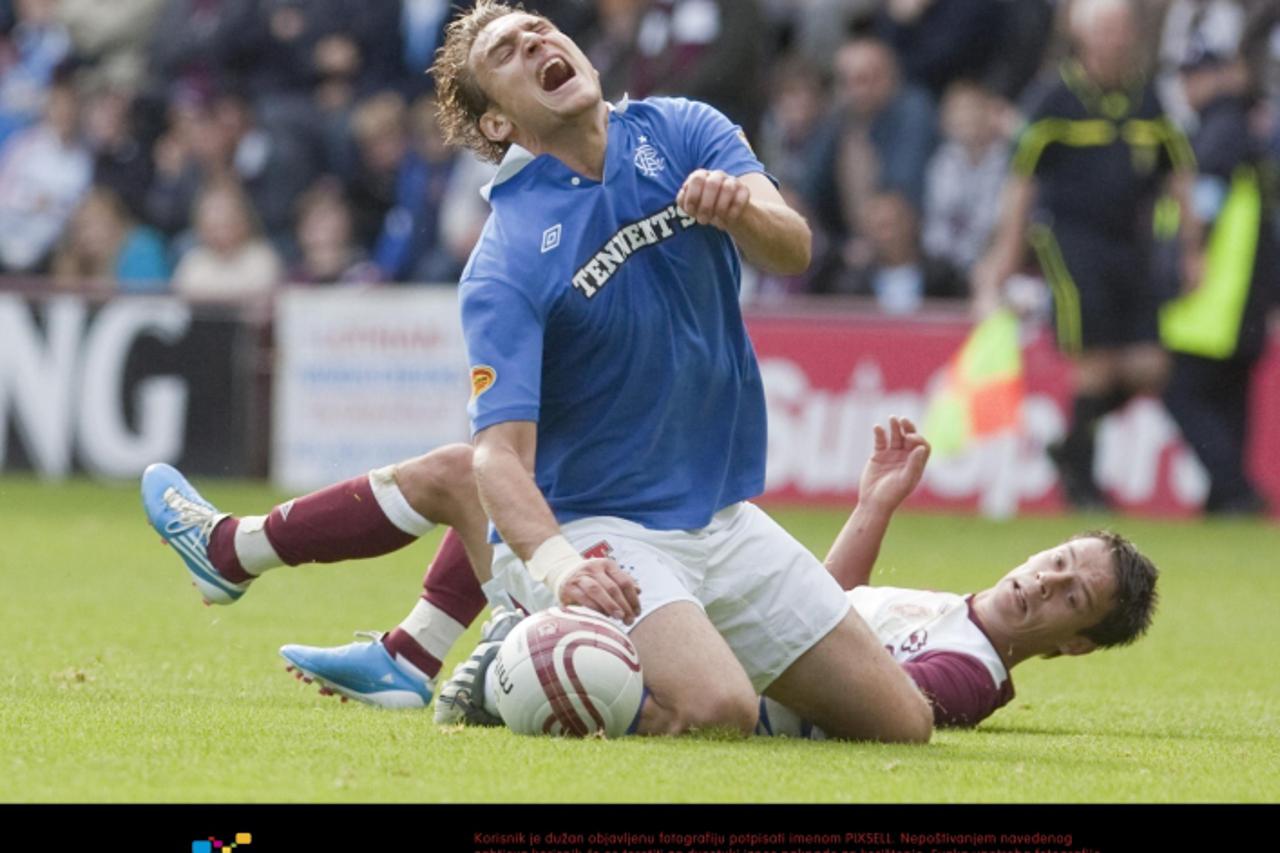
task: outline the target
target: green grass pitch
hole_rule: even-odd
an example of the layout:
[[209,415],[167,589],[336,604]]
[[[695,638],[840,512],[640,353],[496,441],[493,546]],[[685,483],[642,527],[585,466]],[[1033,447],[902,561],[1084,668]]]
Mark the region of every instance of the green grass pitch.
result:
[[[874,582],[966,591],[984,585],[1028,555],[1083,527],[1110,523],[1132,537],[1163,568],[1161,609],[1151,636],[1136,647],[1069,660],[1027,662],[1015,672],[1016,699],[977,731],[940,731],[926,747],[705,738],[571,741],[514,736],[502,730],[440,730],[426,712],[386,712],[325,698],[287,676],[275,649],[287,642],[334,644],[349,641],[352,629],[389,629],[411,606],[438,536],[394,555],[362,564],[284,569],[267,576],[235,607],[202,608],[175,557],[146,526],[133,485],[46,485],[20,478],[0,478],[0,576],[4,583],[0,629],[0,802],[362,802],[549,801],[658,802],[1028,802],[1280,801],[1280,617],[1280,528],[1270,524],[1091,518],[1033,518],[1004,523],[941,515],[904,514],[890,531]],[[844,518],[841,512],[779,510],[778,519],[817,552],[824,551]],[[263,511],[280,497],[259,486],[206,481],[204,492],[222,507],[241,512]],[[468,652],[475,636],[467,636],[456,653]]]

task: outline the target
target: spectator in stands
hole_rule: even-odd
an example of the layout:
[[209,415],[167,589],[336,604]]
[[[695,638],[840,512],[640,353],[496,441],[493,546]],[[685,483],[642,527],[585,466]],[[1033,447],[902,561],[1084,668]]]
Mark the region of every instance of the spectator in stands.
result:
[[599,74],[602,92],[606,100],[615,101],[628,93],[636,50],[636,41],[641,19],[647,7],[647,0],[600,0],[597,4],[597,19],[595,29],[580,43]]
[[1238,55],[1244,33],[1246,14],[1242,4],[1236,0],[1172,0],[1166,13],[1158,50],[1159,66],[1157,84],[1162,103],[1172,118],[1189,131],[1194,129],[1196,111],[1183,92],[1179,69],[1189,56],[1208,53],[1218,57],[1229,57]]
[[400,53],[403,64],[403,74],[410,83],[405,95],[420,93],[430,88],[430,76],[425,73],[433,62],[436,50],[442,45],[444,29],[450,20],[451,3],[447,0],[403,0],[401,7],[400,35],[401,41]]
[[325,110],[395,84],[402,77],[401,4],[395,0],[259,0],[253,22],[244,37],[248,59],[246,63],[248,90],[254,93],[256,105],[268,114],[280,109],[299,109],[316,102]]
[[[526,9],[545,16],[556,23],[558,29],[579,44],[588,37],[598,18],[600,1],[582,3],[582,0],[529,0],[522,3]],[[460,10],[465,4],[454,3],[455,8]],[[647,3],[651,0],[635,0],[641,3]]]
[[[1257,2],[1252,4],[1247,17],[1241,47],[1241,54],[1249,71],[1251,82],[1256,93],[1262,97],[1274,100],[1280,99],[1280,4],[1268,2]],[[1280,152],[1273,152],[1272,158],[1280,157]]]
[[227,92],[216,98],[212,106],[213,118],[219,132],[225,136],[232,151],[231,163],[235,175],[249,195],[268,237],[280,249],[290,241],[297,199],[313,182],[319,171],[314,150],[288,126],[269,125],[259,121],[252,104],[241,93]]
[[176,103],[171,111],[170,128],[154,147],[156,175],[146,199],[148,219],[172,235],[187,229],[194,199],[206,181],[230,176],[245,187],[270,239],[279,247],[288,246],[292,232],[294,207],[298,197],[310,184],[318,171],[313,150],[286,128],[269,128],[258,123],[249,103],[237,93],[222,93],[206,104],[198,100]]
[[42,122],[10,137],[0,151],[0,269],[11,272],[37,272],[91,181],[92,163],[90,153],[79,139],[78,105],[75,90],[68,82],[58,82],[49,89]]
[[172,238],[187,230],[195,197],[206,176],[226,175],[231,155],[230,145],[214,124],[207,102],[191,88],[172,100],[169,106],[167,127],[152,147],[153,179],[146,192],[144,203],[145,219],[159,228]]
[[778,180],[784,196],[789,193],[788,202],[793,202],[805,181],[807,168],[817,155],[813,149],[816,131],[823,120],[826,98],[822,73],[799,56],[780,59],[773,67],[769,101],[756,147],[770,172]]
[[75,55],[79,61],[91,67],[95,76],[119,86],[136,89],[142,85],[148,71],[150,46],[153,32],[166,0],[58,0],[58,16],[70,35]]
[[172,94],[184,98],[211,97],[213,93],[245,84],[243,75],[249,49],[245,36],[253,27],[258,0],[168,0],[153,31],[150,50],[153,77]]
[[795,53],[827,75],[832,71],[833,58],[840,47],[852,32],[867,30],[883,0],[765,0],[766,10],[775,24],[787,37]]
[[[353,100],[387,89],[397,89],[412,93],[420,92],[429,85],[425,66],[405,72],[403,55],[404,43],[402,32],[404,3],[400,0],[341,0],[337,29],[318,44],[315,56],[323,85],[337,76],[349,82]],[[342,63],[343,55],[352,52],[354,56],[354,62]],[[350,47],[343,45],[345,39]]]
[[385,92],[368,99],[357,107],[351,121],[351,129],[357,152],[356,166],[347,183],[347,194],[352,206],[357,241],[364,246],[374,246],[387,215],[396,203],[400,167],[409,148],[407,108],[402,97],[396,93]]
[[[321,42],[337,32],[339,25],[337,0],[258,0],[254,23],[245,35],[248,42],[248,86],[257,96],[277,99],[290,96],[306,101],[321,78],[321,70],[317,63]],[[348,37],[329,57],[329,72],[348,72],[358,61],[358,52]]]
[[[452,260],[453,267],[459,271],[463,268],[479,238],[490,212],[484,189],[490,184],[497,171],[496,165],[479,159],[470,152],[461,152],[459,156],[442,200],[438,216],[439,240],[441,246]],[[454,282],[458,276],[430,275],[424,272],[417,280],[425,282]]]
[[627,88],[632,97],[646,97],[652,94],[674,94],[710,103],[743,127],[750,138],[755,136],[761,112],[759,93],[762,82],[764,30],[757,0],[649,0],[636,32],[635,53]]
[[66,29],[56,18],[57,0],[18,0],[14,5],[15,24],[0,40],[0,145],[12,134],[36,121],[42,113],[48,88],[53,83],[55,72],[71,54],[71,41]]
[[925,170],[936,143],[936,113],[927,92],[901,82],[896,59],[888,45],[874,38],[858,37],[842,45],[836,57],[835,91],[837,108],[818,131],[819,140],[814,143],[815,161],[809,171],[806,195],[821,224],[834,235],[854,234],[858,212],[872,194],[882,191],[901,192],[918,212],[923,204]]
[[283,270],[279,256],[269,243],[261,237],[256,217],[246,193],[233,179],[221,178],[212,181],[201,190],[193,212],[197,242],[182,258],[174,272],[173,289],[183,296],[224,300],[240,300],[266,296],[281,281]]
[[911,204],[901,193],[885,192],[874,195],[867,201],[861,214],[860,232],[866,237],[846,244],[845,265],[833,275],[815,280],[815,292],[873,296],[880,310],[887,314],[905,315],[917,312],[926,298],[962,298],[967,294],[964,281],[950,264],[927,255],[921,250],[919,229],[916,214]]
[[877,20],[878,33],[895,49],[905,79],[928,90],[935,98],[939,98],[951,82],[959,79],[980,77],[1000,46],[999,38],[1007,4],[998,0],[886,0]]
[[345,185],[358,244],[369,249],[385,280],[405,282],[456,281],[488,213],[478,191],[493,173],[493,168],[445,146],[436,124],[433,99],[421,97],[410,109],[396,92],[385,92],[360,103],[350,123],[357,150],[357,166]]
[[111,188],[127,207],[134,218],[145,217],[145,200],[153,175],[153,164],[146,145],[136,132],[133,120],[134,97],[131,91],[117,87],[103,85],[91,90],[83,99],[83,124],[85,140],[93,155],[93,180],[95,184]]
[[408,113],[409,144],[404,151],[397,169],[395,203],[386,213],[374,247],[374,259],[387,280],[406,282],[456,282],[467,257],[459,258],[443,240],[443,207],[447,195],[455,186],[457,167],[467,156],[447,146],[436,122],[434,99],[420,98]]
[[336,179],[324,178],[300,197],[296,241],[300,258],[289,270],[287,278],[292,283],[320,285],[327,284],[367,284],[381,280],[381,272],[354,242],[351,211]]
[[1029,83],[1037,76],[1046,61],[1046,50],[1054,34],[1055,8],[1060,6],[1059,0],[1004,0],[1001,25],[996,39],[999,49],[990,59],[980,80],[984,86],[1002,100],[1011,104],[1018,101]]
[[942,127],[944,140],[932,158],[926,176],[923,239],[925,249],[933,256],[947,261],[966,274],[984,251],[996,222],[1000,195],[1008,165],[1007,140],[1002,134],[998,115],[999,105],[991,94],[975,83],[960,80],[949,87],[942,105]]
[[810,210],[805,192],[809,170],[819,154],[815,146],[820,140],[816,133],[824,118],[827,99],[822,74],[816,67],[800,56],[790,56],[779,61],[773,68],[769,101],[756,149],[772,175],[778,180],[780,190],[787,202],[809,220],[812,233],[812,261],[808,270],[797,276],[783,276],[757,271],[755,288],[746,298],[762,302],[777,301],[791,294],[807,292],[812,289],[812,282],[827,272],[832,264],[839,265],[840,244],[834,242]]
[[62,282],[81,283],[126,293],[160,293],[168,290],[169,271],[164,243],[159,234],[152,229],[134,223],[119,196],[108,186],[94,186],[78,207],[53,258],[52,273]]

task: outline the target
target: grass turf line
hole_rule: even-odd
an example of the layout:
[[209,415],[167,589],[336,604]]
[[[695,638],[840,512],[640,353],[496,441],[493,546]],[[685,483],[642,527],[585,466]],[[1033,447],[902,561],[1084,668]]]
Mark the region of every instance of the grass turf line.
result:
[[[965,591],[987,584],[1028,555],[1081,528],[1109,522],[1130,536],[1163,568],[1161,608],[1151,636],[1136,647],[1067,660],[1027,662],[1015,672],[1016,699],[976,731],[940,731],[927,748],[760,739],[737,743],[714,737],[585,741],[516,737],[502,730],[438,729],[427,712],[386,712],[324,698],[285,675],[275,649],[287,642],[342,644],[355,629],[392,627],[412,604],[438,536],[375,562],[279,570],[265,578],[236,606],[203,608],[174,556],[146,526],[134,487],[74,482],[57,486],[0,477],[0,575],[5,582],[0,671],[0,802],[449,802],[454,801],[765,802],[1047,802],[1275,801],[1280,798],[1280,685],[1271,656],[1280,645],[1280,623],[1272,614],[1280,589],[1273,555],[1280,550],[1280,529],[1260,522],[1211,523],[1086,517],[1030,518],[1004,523],[944,515],[905,514],[894,522],[873,582]],[[778,510],[778,519],[819,554],[844,520],[842,512]],[[243,512],[262,512],[281,497],[259,486],[216,482],[199,484],[220,507]],[[475,632],[459,643],[454,660],[471,650]],[[497,777],[526,781],[495,789]]]

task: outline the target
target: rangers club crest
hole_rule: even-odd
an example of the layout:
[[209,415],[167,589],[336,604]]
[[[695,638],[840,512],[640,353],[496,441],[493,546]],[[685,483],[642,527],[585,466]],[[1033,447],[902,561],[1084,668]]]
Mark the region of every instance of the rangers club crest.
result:
[[641,145],[635,149],[634,160],[636,168],[647,177],[656,177],[665,167],[665,162],[656,149],[647,143],[644,137],[640,137]]

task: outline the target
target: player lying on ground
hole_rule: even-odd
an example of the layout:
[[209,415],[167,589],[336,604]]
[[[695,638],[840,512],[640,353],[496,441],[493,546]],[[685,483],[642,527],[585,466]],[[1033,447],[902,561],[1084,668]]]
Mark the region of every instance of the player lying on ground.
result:
[[[236,518],[213,509],[169,466],[153,466],[143,478],[143,495],[152,524],[175,546],[207,602],[230,604],[239,598],[254,578],[272,567],[370,557],[402,548],[437,522],[460,525],[447,533],[424,580],[423,595],[400,626],[370,642],[331,648],[286,645],[280,652],[300,674],[321,684],[321,690],[387,708],[418,708],[429,704],[441,663],[458,637],[481,612],[487,601],[462,545],[464,536],[478,542],[476,565],[485,566],[484,518],[476,500],[468,446],[452,446],[282,504],[265,516]],[[971,596],[867,586],[891,514],[920,482],[929,449],[910,422],[891,419],[888,430],[876,427],[873,452],[860,479],[859,502],[827,556],[826,565],[883,644],[930,699],[939,725],[974,725],[1013,697],[1009,668],[1031,657],[1076,654],[1131,642],[1147,629],[1155,603],[1155,568],[1125,540],[1111,533],[1086,534],[1033,556],[988,589]],[[443,690],[436,711],[439,721],[484,720],[481,672],[497,642],[517,619],[511,614],[487,624],[483,644]],[[761,730],[799,734],[800,719],[766,702],[761,713]],[[498,583],[487,582],[494,603],[512,603]]]

